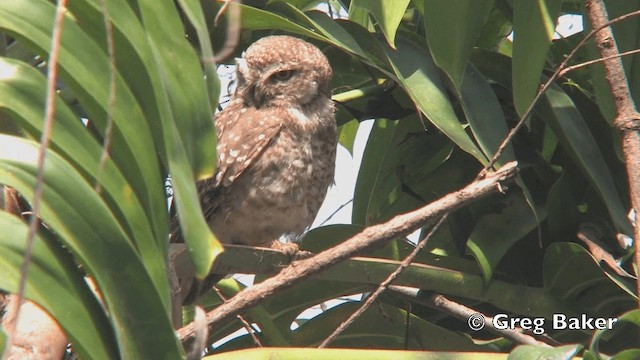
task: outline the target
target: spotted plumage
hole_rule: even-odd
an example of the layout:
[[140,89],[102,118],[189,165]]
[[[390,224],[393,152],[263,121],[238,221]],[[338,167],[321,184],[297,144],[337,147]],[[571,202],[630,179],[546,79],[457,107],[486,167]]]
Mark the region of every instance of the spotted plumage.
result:
[[336,148],[336,128],[333,103],[330,98],[331,68],[326,58],[318,48],[302,40],[288,36],[270,36],[261,39],[248,48],[243,57],[237,61],[237,87],[228,106],[216,116],[218,167],[215,177],[199,182],[197,185],[204,214],[213,232],[221,242],[228,243],[270,247],[283,235],[298,235],[311,225],[333,179]]

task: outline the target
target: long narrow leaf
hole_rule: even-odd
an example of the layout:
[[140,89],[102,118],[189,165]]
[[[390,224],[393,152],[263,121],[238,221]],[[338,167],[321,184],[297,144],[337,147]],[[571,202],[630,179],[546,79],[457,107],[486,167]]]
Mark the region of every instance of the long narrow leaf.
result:
[[402,86],[419,108],[435,126],[444,133],[461,148],[476,158],[482,163],[486,162],[486,158],[469,137],[460,123],[446,94],[437,69],[431,58],[423,49],[413,42],[403,37],[398,37],[396,41],[397,51],[390,48],[385,49],[389,60]]
[[[26,297],[36,302],[54,317],[74,345],[75,352],[82,358],[117,358],[114,333],[106,314],[78,270],[73,258],[55,241],[48,236],[36,236],[34,240],[33,255],[27,276]],[[0,246],[0,288],[13,293],[17,291],[23,262],[28,229],[26,223],[14,216],[0,212]]]
[[395,38],[397,30],[401,22],[407,8],[410,2],[409,0],[394,1],[376,0],[353,0],[350,5],[350,14],[351,11],[359,8],[367,11],[377,20],[378,24],[388,43],[393,48],[395,48]]
[[513,81],[514,103],[519,114],[523,114],[532,102],[538,89],[544,65],[553,37],[557,18],[559,14],[562,2],[561,0],[515,0],[514,9],[514,34],[513,57]]
[[429,48],[437,65],[447,73],[457,88],[461,87],[469,57],[472,49],[481,33],[481,29],[488,16],[493,4],[494,0],[477,0],[468,2],[450,1],[425,1],[424,21],[426,37],[429,43]]
[[[102,84],[109,84],[109,59],[98,44],[69,17],[64,25],[59,64],[64,80],[72,89],[98,130],[103,131],[106,125],[106,114],[110,111],[115,126],[112,136],[110,157],[117,163],[134,193],[139,197],[153,224],[155,236],[150,238],[136,238],[136,241],[144,241],[155,242],[160,251],[165,252],[167,228],[166,202],[163,191],[163,183],[151,132],[144,119],[144,113],[121,76],[116,76],[117,100],[113,107],[109,106],[108,86]],[[34,47],[36,51],[46,54],[51,42],[50,33],[53,22],[54,8],[50,2],[38,0],[32,1],[19,0],[0,3],[0,27]],[[166,276],[154,276],[154,282],[165,295],[165,303],[168,309],[169,291]],[[162,266],[162,259],[155,259],[155,264],[150,267],[158,268]],[[32,16],[37,17],[40,21],[32,21]],[[84,51],[77,51],[80,46]]]
[[[58,100],[56,106],[56,118],[52,133],[52,146],[81,172],[89,183],[95,183],[99,178],[102,189],[101,193],[114,215],[138,250],[147,270],[151,275],[159,289],[168,288],[163,252],[153,240],[153,233],[149,219],[136,193],[130,190],[134,187],[127,182],[123,174],[109,158],[100,174],[98,168],[102,149],[100,144],[96,141],[64,102]],[[0,108],[6,109],[17,123],[28,133],[35,138],[40,138],[41,132],[46,86],[44,77],[37,70],[22,62],[4,58],[0,59],[0,85]]]
[[[182,350],[173,333],[171,324],[160,294],[153,284],[130,241],[109,210],[92,188],[71,165],[52,151],[48,151],[45,165],[41,217],[77,257],[88,273],[93,276],[104,299],[114,327],[122,358],[161,357],[179,357]],[[38,143],[0,134],[0,182],[13,187],[28,198],[32,197],[36,180]]]

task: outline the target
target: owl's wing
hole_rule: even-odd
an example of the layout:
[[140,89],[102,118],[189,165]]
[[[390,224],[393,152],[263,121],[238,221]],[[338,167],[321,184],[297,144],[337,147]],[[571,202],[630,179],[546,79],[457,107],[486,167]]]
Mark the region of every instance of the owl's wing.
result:
[[246,109],[242,112],[238,111],[227,112],[223,111],[216,120],[216,125],[218,133],[218,167],[215,181],[218,186],[228,187],[253,163],[261,156],[267,147],[278,135],[283,125],[282,118],[269,111],[250,109]]
[[[216,117],[218,166],[215,178],[201,180],[196,184],[202,208],[206,219],[209,219],[218,208],[220,200],[219,193],[222,187],[228,187],[253,163],[261,156],[266,148],[277,136],[283,125],[282,119],[272,112],[263,110],[249,109],[242,111],[238,108],[231,105]],[[172,205],[172,220],[170,225],[171,233],[171,243],[183,242],[178,219]]]

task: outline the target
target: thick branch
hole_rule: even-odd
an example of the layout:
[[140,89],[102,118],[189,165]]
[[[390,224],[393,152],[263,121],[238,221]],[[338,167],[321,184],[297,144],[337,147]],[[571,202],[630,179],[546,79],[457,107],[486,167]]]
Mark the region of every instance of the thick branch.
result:
[[[618,57],[619,53],[611,28],[608,26],[596,33],[595,38],[601,58],[608,59],[603,62],[606,78],[613,96],[616,113],[614,124],[622,134],[622,147],[625,159],[630,188],[631,204],[637,215],[640,210],[640,164],[640,158],[640,115],[637,111],[631,96],[621,59]],[[590,20],[595,28],[599,28],[608,21],[608,17],[605,6],[602,0],[588,0],[586,3]],[[635,226],[634,231],[636,264],[640,267],[640,227]],[[640,293],[640,281],[637,281],[638,293]]]
[[[497,172],[488,174],[485,178],[475,181],[461,190],[449,194],[434,202],[416,210],[405,214],[399,215],[382,224],[371,226],[341,244],[320,253],[310,258],[297,261],[285,268],[277,275],[251,287],[244,290],[227,302],[207,314],[207,320],[210,330],[277,292],[290,287],[308,277],[332,266],[353,256],[373,249],[383,245],[389,241],[407,235],[439,217],[487,195],[501,191],[501,183],[512,180],[517,173],[517,163],[508,163]],[[179,337],[188,347],[193,340],[195,329],[192,323],[177,331]]]

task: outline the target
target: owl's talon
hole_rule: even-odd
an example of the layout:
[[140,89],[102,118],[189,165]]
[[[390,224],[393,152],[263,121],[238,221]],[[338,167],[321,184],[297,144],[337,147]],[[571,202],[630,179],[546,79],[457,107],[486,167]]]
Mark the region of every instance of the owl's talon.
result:
[[299,248],[298,244],[292,242],[288,242],[284,243],[278,240],[274,240],[271,245],[270,247],[275,250],[277,250],[292,258],[298,253],[299,249]]

